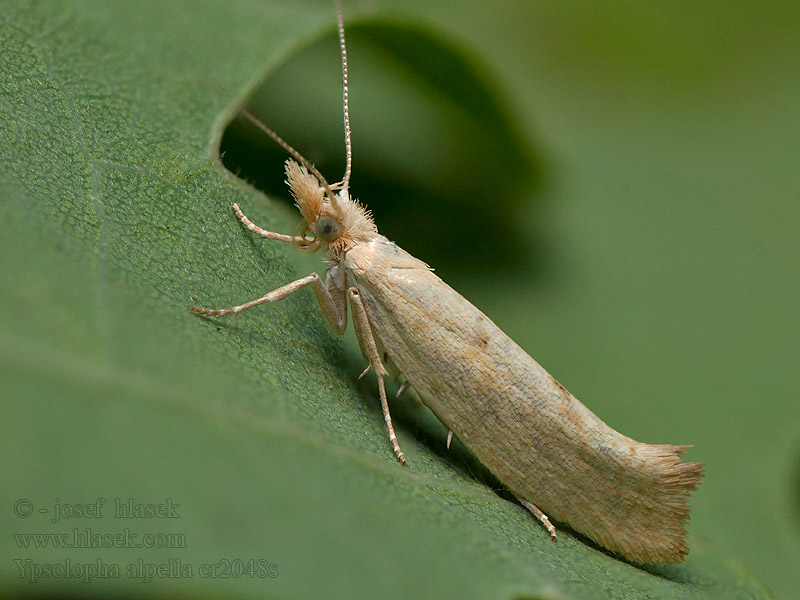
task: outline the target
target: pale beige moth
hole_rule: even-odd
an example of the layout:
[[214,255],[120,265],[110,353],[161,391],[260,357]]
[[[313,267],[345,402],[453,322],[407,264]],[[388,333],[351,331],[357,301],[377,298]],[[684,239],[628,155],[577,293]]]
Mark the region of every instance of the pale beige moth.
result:
[[251,231],[265,238],[288,242],[309,250],[322,250],[328,260],[324,279],[313,273],[239,306],[222,310],[192,307],[191,312],[213,316],[236,314],[261,303],[278,301],[310,285],[325,316],[339,335],[346,329],[348,300],[359,345],[376,377],[386,428],[395,455],[402,465],[407,463],[394,432],[383,379],[398,372],[449,430],[447,446],[453,433],[546,527],[554,541],[557,535],[546,514],[632,561],[644,563],[678,563],[688,554],[685,525],[689,515],[688,494],[698,486],[703,470],[701,463],[681,461],[686,446],[641,443],[616,432],[580,402],[486,316],[434,274],[429,266],[378,233],[370,213],[348,193],[352,159],[348,104],[347,59],[341,10],[337,10],[343,69],[346,169],[342,181],[330,185],[319,171],[267,126],[245,113],[293,157],[286,162],[286,179],[306,225],[299,236],[278,234],[257,227],[233,204],[236,217]]

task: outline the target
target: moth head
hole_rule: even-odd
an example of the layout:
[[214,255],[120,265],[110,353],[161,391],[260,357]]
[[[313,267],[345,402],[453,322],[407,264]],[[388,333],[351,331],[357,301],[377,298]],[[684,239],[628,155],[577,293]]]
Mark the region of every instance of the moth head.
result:
[[341,189],[334,193],[331,185],[327,189],[316,176],[290,158],[286,163],[287,183],[306,224],[302,229],[301,238],[305,241],[300,245],[312,251],[321,248],[334,259],[338,259],[352,245],[369,240],[378,234],[370,212],[358,202],[350,199],[347,189]]

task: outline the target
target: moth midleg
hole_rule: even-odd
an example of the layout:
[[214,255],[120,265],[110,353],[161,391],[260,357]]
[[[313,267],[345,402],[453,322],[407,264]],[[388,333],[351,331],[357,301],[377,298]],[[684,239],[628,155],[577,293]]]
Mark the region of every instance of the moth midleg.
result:
[[376,374],[378,380],[379,394],[387,432],[395,456],[403,466],[407,465],[404,453],[400,449],[394,430],[390,414],[384,383],[384,377],[388,374],[381,360],[372,332],[364,306],[357,288],[352,287],[348,290],[353,316],[354,327],[361,347],[365,352],[370,363]]
[[241,305],[225,309],[211,309],[191,306],[190,311],[194,313],[212,316],[222,316],[239,313],[243,311],[266,302],[276,302],[300,290],[307,286],[311,285],[323,313],[339,334],[345,331],[347,315],[344,294],[332,281],[326,285],[316,272],[292,282],[268,293],[260,298]]
[[549,519],[538,507],[527,501],[518,498],[519,502],[535,516],[544,526],[548,531],[553,542],[557,541],[556,531]]

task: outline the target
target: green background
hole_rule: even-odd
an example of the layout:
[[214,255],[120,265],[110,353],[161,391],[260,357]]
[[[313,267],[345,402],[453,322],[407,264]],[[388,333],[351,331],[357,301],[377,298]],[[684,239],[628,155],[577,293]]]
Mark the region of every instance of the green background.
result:
[[[411,470],[396,465],[385,438],[372,378],[354,382],[363,365],[351,338],[335,341],[308,293],[220,322],[189,316],[190,304],[233,305],[321,267],[319,260],[248,236],[227,208],[235,200],[260,224],[289,234],[300,217],[279,197],[272,200],[227,172],[216,159],[224,130],[246,97],[265,119],[336,179],[341,157],[340,87],[331,6],[326,2],[143,2],[3,2],[0,19],[0,192],[3,212],[0,308],[0,531],[0,576],[10,593],[312,597],[496,597],[509,598],[768,597],[755,576],[781,598],[791,598],[800,582],[800,411],[797,407],[798,297],[800,30],[796,3],[592,3],[348,3],[354,145],[352,192],[374,209],[379,228],[422,259],[494,320],[575,394],[615,428],[643,442],[694,443],[691,456],[706,463],[707,476],[693,499],[689,559],[679,567],[640,569],[610,557],[563,529],[556,545],[523,510],[492,490],[497,484],[458,447],[444,451],[444,432],[409,394],[393,404]],[[162,563],[173,557],[195,567],[225,559],[263,559],[278,566],[278,577],[115,579],[24,581],[13,559],[44,563]],[[20,549],[12,533],[67,533],[74,527],[102,532],[182,533],[185,549]],[[51,523],[54,503],[85,504],[100,498],[180,503],[180,518],[121,521],[110,516]],[[259,187],[245,161],[263,162],[267,190],[281,177],[281,160],[235,123],[222,148]],[[23,519],[12,508],[17,500],[29,499],[36,512]]]

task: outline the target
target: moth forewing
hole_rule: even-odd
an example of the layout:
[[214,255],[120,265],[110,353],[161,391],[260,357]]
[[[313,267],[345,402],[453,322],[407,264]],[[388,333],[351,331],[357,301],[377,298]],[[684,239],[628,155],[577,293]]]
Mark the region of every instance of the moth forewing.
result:
[[398,461],[406,464],[392,425],[384,384],[388,366],[394,368],[416,389],[425,404],[504,485],[546,526],[555,540],[555,531],[542,510],[605,547],[635,562],[679,563],[687,553],[685,524],[689,514],[688,495],[699,483],[703,471],[700,463],[680,461],[684,446],[642,444],[617,432],[586,408],[485,315],[436,276],[428,266],[379,234],[368,211],[348,195],[351,153],[347,98],[347,71],[341,10],[337,10],[343,65],[347,169],[343,181],[332,185],[303,156],[249,113],[245,114],[300,162],[286,161],[287,181],[311,235],[291,236],[266,231],[254,224],[234,205],[235,214],[249,230],[268,239],[289,242],[310,250],[322,249],[328,259],[325,280],[313,273],[245,304],[221,310],[192,307],[193,312],[213,316],[234,314],[263,303],[276,301],[310,285],[324,315],[339,334],[346,328],[348,300],[359,344],[376,378],[387,433]]
[[698,463],[680,462],[681,446],[643,444],[614,431],[566,390],[485,315],[431,272],[427,266],[384,239],[351,249],[344,258],[348,272],[361,294],[375,338],[380,339],[391,359],[428,407],[459,437],[467,448],[521,500],[526,500],[604,546],[638,562],[678,563],[687,553],[684,524],[689,512],[687,496],[696,486],[703,469]]

